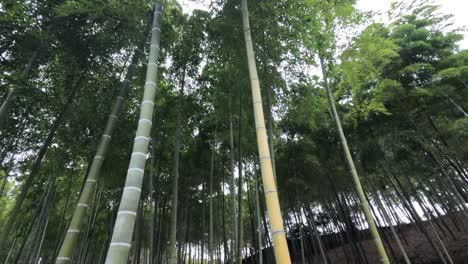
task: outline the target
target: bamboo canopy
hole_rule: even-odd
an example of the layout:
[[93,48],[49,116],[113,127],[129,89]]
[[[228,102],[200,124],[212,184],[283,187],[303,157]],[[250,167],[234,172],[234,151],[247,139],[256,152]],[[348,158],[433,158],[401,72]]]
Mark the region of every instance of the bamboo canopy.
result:
[[[0,263],[132,263],[137,264],[194,263],[344,263],[464,263],[468,256],[464,247],[468,242],[468,151],[467,147],[468,48],[464,40],[468,34],[456,28],[463,25],[463,15],[446,13],[454,3],[425,0],[400,1],[378,10],[361,1],[281,0],[217,0],[207,1],[181,0],[89,1],[38,0],[32,1],[3,1],[0,7]],[[378,23],[380,14],[387,14],[388,23]]]

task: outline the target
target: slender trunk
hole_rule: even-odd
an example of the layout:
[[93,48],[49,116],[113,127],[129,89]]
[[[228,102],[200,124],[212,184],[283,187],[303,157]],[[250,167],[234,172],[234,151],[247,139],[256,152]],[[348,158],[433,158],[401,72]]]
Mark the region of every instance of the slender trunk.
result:
[[298,216],[296,211],[293,211],[293,213],[296,219],[296,222],[299,226],[299,232],[300,238],[299,236],[300,242],[300,246],[301,262],[302,264],[306,264],[305,259],[304,239],[304,236],[302,219]]
[[4,179],[3,177],[2,183],[0,189],[0,199],[2,198],[4,191],[5,188],[8,181],[9,173],[9,168],[5,168],[4,173],[5,171]]
[[249,70],[251,83],[257,139],[260,159],[263,183],[265,190],[265,195],[271,228],[271,235],[273,239],[276,262],[283,264],[291,263],[290,257],[285,234],[276,185],[273,174],[272,164],[270,154],[265,126],[260,87],[256,65],[252,39],[251,35],[249,17],[247,4],[247,0],[242,0],[242,10],[244,31],[244,35],[246,46]]
[[[442,252],[440,250],[435,244],[431,237],[429,235],[425,227],[424,227],[421,219],[417,213],[406,190],[404,189],[402,184],[394,174],[393,177],[398,186],[401,191],[401,194],[399,194],[404,205],[405,205],[412,216],[413,217],[416,224],[427,240],[431,246],[436,252],[440,260],[445,264],[446,262]],[[397,191],[397,188],[391,179],[389,177],[389,180],[391,184],[395,191]]]
[[[257,251],[258,253],[256,238],[255,224],[255,220],[253,200],[252,188],[251,181],[247,181],[247,201],[249,213],[250,226],[251,232],[251,248],[253,252],[250,256],[251,261],[254,261],[254,255]],[[245,172],[244,175],[247,175],[247,172]]]
[[213,223],[213,180],[214,168],[215,148],[215,140],[213,140],[213,147],[211,157],[210,172],[209,193],[209,243],[208,247],[209,253],[209,262],[210,264],[214,264],[213,249],[213,230],[214,232]]
[[393,237],[395,240],[406,264],[411,264],[411,262],[403,245],[391,221],[388,213],[387,210],[378,196],[378,192],[374,191],[375,195],[375,200],[380,211],[383,216],[385,221],[389,227]]
[[266,91],[267,121],[267,126],[268,142],[270,151],[272,166],[273,171],[273,175],[275,179],[275,183],[277,182],[276,175],[276,166],[275,157],[274,140],[273,127],[274,119],[273,121],[272,107],[271,96],[272,88],[268,87],[267,87]]
[[202,186],[202,199],[201,197],[202,202],[201,221],[201,227],[200,234],[201,232],[200,251],[200,263],[203,263],[204,256],[205,242],[205,192],[206,192],[205,188],[205,184],[203,181]]
[[[432,214],[431,210],[427,208],[424,202],[420,197],[416,195],[416,200],[419,204],[434,233],[437,240],[441,246],[443,252],[446,256],[449,263],[453,264],[453,262],[450,256],[447,251],[445,246],[443,242],[440,238],[437,231],[434,227],[432,222],[433,222],[435,218]],[[404,177],[406,178],[408,184],[414,193],[417,193],[416,189],[408,177]],[[439,225],[439,229],[441,229],[442,231],[442,229]],[[451,235],[455,238],[453,234]],[[443,259],[443,256],[440,257]],[[436,224],[438,225],[437,221]]]
[[135,227],[133,240],[135,244],[133,248],[133,257],[130,257],[131,262],[135,264],[139,263],[138,259],[139,255],[139,251],[141,240],[141,228],[142,220],[141,222],[142,217],[141,210],[142,202],[140,198],[139,204],[137,208],[137,213],[135,223]]
[[243,236],[243,184],[242,161],[242,86],[239,89],[239,96],[238,129],[238,145],[237,149],[238,159],[238,214],[238,227],[237,231],[238,231],[236,258],[238,264],[242,264],[242,258]]
[[[260,199],[260,209],[262,220],[263,228],[265,231],[265,240],[266,248],[270,248],[271,249],[273,248],[273,244],[269,235],[267,234],[268,230],[268,224],[266,220],[265,207],[266,200]],[[265,262],[268,263],[272,262],[274,258],[274,254],[273,250],[268,250],[267,253],[266,257]],[[264,194],[263,186],[262,186],[259,181],[259,195]]]
[[223,229],[223,245],[224,255],[223,262],[225,262],[225,260],[229,258],[229,250],[227,241],[226,226],[226,220],[225,207],[226,209],[225,202],[225,195],[224,197],[225,189],[224,191],[225,175],[224,170],[221,171],[222,175],[222,180],[220,196],[219,196],[221,200],[222,223]]
[[[51,174],[48,179],[48,183],[46,191],[42,193],[42,195],[39,201],[38,206],[36,210],[33,218],[29,221],[27,230],[24,235],[21,243],[13,263],[18,263],[22,255],[25,248],[30,235],[36,233],[39,228],[41,224],[42,217],[44,214],[44,209],[47,205],[49,198],[51,188],[52,184],[52,180],[54,180],[55,175]],[[34,251],[29,249],[28,254],[31,254]],[[37,225],[33,232],[33,228],[36,224],[37,221]],[[30,255],[27,256],[28,259]],[[34,236],[33,239],[34,241]]]
[[[296,256],[300,256],[299,252],[297,248],[297,244],[295,240],[293,240],[291,244],[291,256],[295,257]],[[289,218],[285,218],[285,226],[286,230],[292,230],[291,223],[289,222],[291,222]]]
[[[383,240],[384,244],[386,244],[388,249],[389,253],[391,259],[396,260],[396,255],[392,245],[390,242],[388,235],[386,231],[383,227],[384,227],[386,221],[382,219],[380,214],[377,213],[378,208],[378,204],[376,209],[375,206],[370,203],[370,208],[375,218],[376,222],[378,228],[382,229],[381,233]],[[366,195],[367,200],[371,201],[370,197]],[[354,199],[357,204],[356,198],[354,198]],[[383,222],[384,224],[382,224],[382,220]]]
[[15,238],[9,250],[5,260],[4,263],[4,264],[8,264],[9,262],[10,257],[16,244],[17,238]]
[[328,99],[332,113],[337,129],[348,167],[352,176],[357,193],[358,193],[361,206],[369,226],[370,231],[379,255],[381,259],[381,263],[389,263],[389,260],[378,231],[373,217],[370,211],[369,205],[365,197],[365,195],[351,155],[346,138],[343,131],[338,113],[336,109],[333,96],[330,87],[329,88],[327,73],[326,75],[325,62],[320,54],[320,63],[325,87],[327,94]]
[[142,102],[139,121],[128,171],[124,190],[123,192],[111,241],[106,259],[106,264],[126,264],[128,259],[135,221],[137,207],[141,192],[141,188],[148,149],[153,115],[157,76],[159,52],[159,47],[161,28],[160,30],[161,20],[162,4],[158,2],[154,10],[154,16],[152,29],[150,50],[145,84],[144,95]]
[[40,149],[32,166],[29,174],[24,182],[20,188],[19,193],[15,200],[15,204],[6,222],[3,227],[0,237],[0,248],[2,248],[4,243],[7,241],[10,231],[14,229],[13,226],[16,220],[29,191],[33,184],[33,182],[41,167],[42,162],[49,147],[51,145],[57,131],[60,126],[61,125],[65,115],[70,107],[74,99],[79,87],[80,87],[84,77],[82,72],[73,85],[65,103],[62,107],[57,117],[52,124],[49,132]]
[[34,263],[38,263],[38,261],[40,257],[40,253],[42,249],[43,244],[45,236],[49,221],[49,217],[48,216],[44,227],[44,228],[42,232],[41,240],[40,240],[36,256],[34,260]]
[[[161,244],[160,238],[162,233],[162,222],[164,221],[165,215],[162,214],[165,213],[165,205],[166,201],[165,199],[161,200],[156,200],[155,197],[159,194],[159,190],[158,186],[161,181],[161,177],[162,169],[161,171],[162,161],[163,145],[161,144],[159,151],[158,157],[156,179],[156,183],[154,186],[154,191],[153,198],[155,206],[152,210],[155,217],[154,219],[155,229],[155,236],[157,237],[156,241],[157,241],[155,250],[153,258],[149,264],[157,264],[159,261],[160,250]],[[159,211],[159,218],[157,216]]]
[[322,257],[323,264],[328,264],[328,258],[325,252],[325,249],[323,244],[321,240],[320,234],[317,229],[313,215],[310,213],[308,217],[306,215],[306,219],[310,219],[310,223],[309,223],[312,227],[314,235],[315,238],[319,247],[320,253]]
[[[264,88],[265,93],[266,105],[265,104],[266,110],[266,118],[268,141],[271,158],[273,174],[276,184],[276,170],[275,157],[274,142],[273,127],[274,123],[272,111],[272,96],[273,88],[270,83],[268,78],[269,78],[267,59],[267,55],[264,51],[262,58],[263,69],[263,76],[262,76],[265,80],[264,84],[265,90]],[[266,35],[263,31],[262,38],[262,46],[266,47]],[[287,88],[287,83],[286,86]]]
[[161,209],[160,218],[158,226],[158,235],[156,251],[155,258],[156,258],[154,262],[156,264],[161,263],[161,257],[162,247],[161,242],[164,230],[164,220],[166,217],[166,211],[167,213],[166,205],[166,201],[165,199],[162,203]]
[[462,113],[465,118],[468,118],[468,113],[459,105],[451,98],[447,95],[446,96],[453,106],[461,113]]
[[[18,89],[13,87],[11,88],[10,88],[9,92],[6,98],[0,107],[0,131],[3,127],[3,125],[10,107],[16,96]],[[32,68],[32,66],[38,55],[38,51],[34,51],[29,60],[28,63],[22,73],[22,75],[26,77],[28,75]]]
[[133,57],[127,71],[124,82],[121,87],[116,98],[113,103],[106,125],[96,151],[94,158],[91,163],[90,172],[87,177],[76,208],[74,212],[64,240],[62,243],[59,254],[56,261],[56,264],[69,263],[78,242],[79,237],[89,208],[93,202],[93,195],[95,191],[98,178],[106,155],[109,148],[112,135],[117,123],[118,116],[122,111],[124,104],[123,104],[130,88],[130,83],[139,62],[142,56],[141,52],[136,51],[142,49],[148,38],[149,30],[143,34],[144,35],[136,49],[135,49]]
[[34,261],[39,253],[40,249],[39,248],[42,239],[46,230],[49,217],[49,209],[54,198],[55,192],[55,173],[50,181],[47,192],[46,197],[42,206],[38,221],[37,222],[36,229],[34,233],[34,236],[30,244],[30,248],[29,248],[27,257],[25,258],[27,263],[35,263]]
[[149,219],[149,223],[150,227],[148,239],[149,239],[149,258],[150,264],[154,263],[154,220],[155,222],[154,211],[155,204],[154,197],[154,192],[153,194],[154,188],[153,184],[154,170],[154,143],[152,140],[150,147],[150,158],[149,179],[149,215],[150,213]]
[[[190,212],[189,217],[187,229],[187,233],[186,238],[188,250],[186,247],[185,251],[187,254],[187,250],[189,253],[188,254],[188,258],[191,258],[190,257],[190,250],[191,246],[190,241],[191,241],[190,239],[192,219],[192,212]],[[186,263],[186,259],[188,259],[185,257],[184,256],[183,263]],[[185,256],[185,254],[183,255]]]
[[65,220],[66,213],[68,206],[70,197],[72,182],[72,177],[70,176],[67,177],[69,178],[68,181],[67,192],[63,209],[61,216],[60,221],[57,238],[56,239],[56,243],[54,248],[53,259],[55,259],[58,253],[59,248],[61,241],[63,232],[62,230]]
[[177,119],[176,136],[174,149],[173,164],[173,169],[172,174],[173,180],[172,185],[171,218],[171,226],[170,228],[168,252],[169,256],[169,264],[177,264],[177,246],[176,242],[177,238],[177,226],[178,194],[179,166],[179,157],[180,151],[182,127],[182,112],[184,91],[185,81],[185,70],[184,68],[181,84],[178,101],[178,110]]
[[182,261],[182,251],[184,247],[185,241],[184,243],[185,234],[187,231],[187,219],[188,205],[190,201],[186,201],[185,203],[180,203],[183,204],[187,204],[183,207],[184,209],[183,210],[184,214],[180,216],[179,221],[178,243],[177,252],[177,263],[181,263]]
[[[348,252],[349,248],[351,248],[351,241],[348,234],[342,226],[342,225],[337,219],[337,215],[332,205],[332,202],[328,202],[324,198],[325,210],[330,213],[331,218],[332,222],[332,227],[330,228],[334,231],[337,230],[339,244],[343,250],[343,252],[346,258],[348,264],[351,259],[351,258]],[[358,260],[355,256],[355,254],[351,254],[353,255],[355,261]],[[311,217],[311,221],[313,220],[315,221],[313,217]],[[356,262],[360,263],[360,260]]]
[[231,99],[229,99],[229,118],[230,140],[230,179],[230,187],[231,209],[231,233],[232,231],[231,238],[231,263],[235,263],[236,258],[237,224],[236,214],[237,215],[235,196],[235,186],[234,163],[234,150],[233,129],[232,110]]
[[87,222],[85,225],[85,229],[83,233],[81,242],[80,249],[76,255],[74,256],[78,258],[78,263],[83,263],[86,259],[88,247],[92,230],[94,226],[94,222],[96,217],[99,203],[102,192],[102,188],[98,191],[97,187],[94,191],[93,196],[93,200],[97,201],[91,205],[91,207],[90,214],[85,218],[87,218]]
[[454,264],[454,263],[444,243],[440,237],[432,222],[437,220],[429,219],[428,220],[430,225],[434,233],[437,240],[441,246],[444,253],[447,258],[447,259],[450,264]]
[[257,177],[255,179],[255,193],[256,213],[256,218],[257,222],[256,223],[257,227],[257,231],[258,255],[258,264],[263,264],[262,234],[262,226],[260,212],[259,188],[259,177],[256,173]]
[[359,244],[358,245],[358,240],[359,240],[357,236],[358,230],[355,224],[352,219],[352,215],[348,207],[345,199],[342,199],[342,196],[338,192],[336,188],[335,184],[331,176],[327,174],[328,179],[330,183],[331,188],[333,195],[335,198],[335,202],[337,209],[333,206],[333,201],[331,206],[332,212],[336,215],[336,219],[340,219],[344,224],[346,228],[343,228],[343,232],[345,232],[346,240],[351,248],[354,256],[359,262],[366,262],[366,258],[363,254]]

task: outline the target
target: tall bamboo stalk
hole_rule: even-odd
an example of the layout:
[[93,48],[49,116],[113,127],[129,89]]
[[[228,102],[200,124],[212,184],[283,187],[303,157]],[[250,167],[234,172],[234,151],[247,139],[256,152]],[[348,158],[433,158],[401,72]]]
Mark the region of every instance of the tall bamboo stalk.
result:
[[460,113],[462,113],[465,118],[468,118],[468,113],[458,104],[451,98],[447,95],[445,95],[451,103]]
[[258,175],[255,175],[255,196],[256,216],[257,237],[258,257],[258,262],[259,264],[263,264],[262,235],[262,228],[260,212],[259,190],[259,183],[258,179],[259,179]]
[[[6,98],[0,107],[0,130],[3,126],[3,124],[5,120],[10,107],[16,96],[18,92],[18,88],[14,87],[11,87],[8,93]],[[35,61],[38,55],[38,50],[34,51],[29,60],[22,73],[22,76],[26,77],[28,75],[32,68],[33,64]]]
[[396,242],[406,264],[411,264],[411,262],[403,245],[393,225],[387,210],[384,205],[381,201],[379,197],[377,192],[375,192],[375,199],[377,203],[381,213],[390,229],[393,236]]
[[48,134],[36,156],[35,160],[32,166],[29,174],[20,188],[19,193],[15,200],[15,204],[6,222],[3,226],[0,236],[0,247],[2,249],[3,243],[7,241],[10,231],[14,229],[14,223],[20,212],[24,201],[26,200],[29,190],[33,185],[35,177],[39,172],[44,158],[48,149],[52,143],[57,131],[62,123],[69,109],[72,104],[77,93],[84,79],[84,72],[83,70],[72,86],[66,101],[62,106],[58,115],[52,124]]
[[149,31],[144,33],[143,37],[136,49],[126,74],[125,79],[121,87],[117,96],[114,101],[102,136],[98,144],[94,158],[91,163],[91,167],[79,199],[63,242],[56,260],[56,264],[66,263],[70,263],[72,257],[82,229],[89,208],[92,204],[98,178],[106,155],[109,148],[113,132],[117,123],[118,116],[122,110],[124,101],[130,88],[130,83],[142,55],[141,51],[145,43],[146,43]]
[[179,94],[178,103],[177,125],[176,130],[176,140],[174,148],[173,165],[173,170],[172,174],[173,180],[172,184],[171,217],[171,223],[170,227],[168,252],[169,256],[169,264],[176,264],[178,260],[177,259],[177,246],[176,242],[177,238],[177,221],[178,199],[178,193],[179,165],[179,161],[181,140],[182,126],[182,116],[183,100],[185,81],[185,75],[186,73],[184,68],[183,72],[181,86]]
[[149,229],[150,233],[148,237],[149,255],[149,260],[151,264],[154,263],[154,235],[155,209],[156,207],[154,197],[154,186],[153,182],[154,172],[154,136],[153,138],[150,147],[150,152],[149,185],[148,187],[149,191],[148,197],[149,199]]
[[335,105],[333,96],[328,81],[327,73],[325,68],[326,66],[322,56],[319,55],[320,62],[323,78],[328,100],[339,136],[347,164],[351,175],[354,182],[355,188],[358,194],[362,209],[369,225],[369,228],[372,236],[379,255],[381,259],[381,263],[390,263],[378,231],[373,217],[370,210],[368,202],[366,199],[362,186],[349,149],[347,141],[342,128],[340,119]]
[[215,140],[213,140],[213,147],[211,155],[210,173],[209,188],[209,242],[208,246],[209,254],[209,263],[212,264],[214,263],[214,257],[213,253],[214,245],[214,241],[213,235],[214,237],[213,214],[213,182],[214,170],[215,148]]
[[256,130],[263,184],[264,185],[267,208],[273,241],[276,263],[286,264],[291,263],[285,233],[276,185],[273,174],[272,165],[268,143],[265,125],[260,87],[257,70],[250,28],[247,0],[242,0],[242,9],[244,32],[244,36],[246,45],[248,64],[249,69],[252,92]]
[[243,184],[242,161],[242,87],[239,87],[239,100],[238,123],[238,145],[237,149],[238,159],[238,202],[237,207],[238,205],[238,220],[237,225],[238,223],[237,234],[238,234],[237,241],[236,260],[238,264],[242,264],[242,258],[243,236],[243,202],[242,204],[243,196]]
[[231,251],[230,249],[231,254],[230,259],[231,263],[235,263],[236,257],[237,225],[236,212],[235,187],[234,163],[234,145],[232,109],[231,99],[229,97],[229,128],[230,132],[229,136],[230,146],[230,183],[229,188],[230,192],[231,212]]
[[163,7],[161,2],[157,2],[155,7],[151,33],[151,40],[144,93],[137,130],[127,174],[125,186],[120,203],[110,245],[108,251],[105,263],[110,264],[126,264],[128,259],[138,206],[140,198],[144,172],[149,144],[150,131],[152,124],[158,67],[158,62],[160,51],[161,16]]

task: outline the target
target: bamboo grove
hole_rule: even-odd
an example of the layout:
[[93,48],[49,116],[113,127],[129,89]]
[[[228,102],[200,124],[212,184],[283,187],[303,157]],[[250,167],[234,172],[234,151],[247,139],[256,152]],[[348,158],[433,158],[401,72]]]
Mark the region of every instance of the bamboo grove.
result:
[[189,1],[161,0],[104,1],[76,0],[0,1],[0,263],[143,263],[212,263],[464,263],[468,257],[468,167],[468,51],[459,46],[463,31],[453,26],[454,16],[445,13],[431,0],[396,1],[388,10],[385,23],[377,22],[379,14],[360,12],[354,0],[206,0],[207,9],[187,12],[181,5]]

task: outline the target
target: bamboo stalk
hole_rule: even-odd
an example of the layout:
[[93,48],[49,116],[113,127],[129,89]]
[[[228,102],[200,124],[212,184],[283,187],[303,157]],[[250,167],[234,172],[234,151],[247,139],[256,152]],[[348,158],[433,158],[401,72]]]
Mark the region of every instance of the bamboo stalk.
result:
[[152,28],[151,40],[145,86],[138,125],[128,170],[126,181],[113,231],[111,242],[108,251],[105,263],[110,264],[126,264],[128,259],[135,222],[136,213],[141,193],[141,189],[149,144],[150,131],[152,124],[158,67],[158,62],[160,50],[161,17],[163,6],[159,1],[155,7]]
[[251,35],[249,17],[248,13],[247,0],[242,0],[242,8],[244,32],[250,77],[252,92],[256,130],[263,184],[264,185],[267,208],[273,241],[276,263],[286,264],[291,263],[289,252],[287,244],[276,185],[273,174],[272,163],[268,143],[265,125],[260,87],[256,65],[252,39]]
[[337,129],[340,139],[341,143],[348,167],[354,183],[359,199],[361,203],[361,207],[363,211],[367,221],[372,236],[376,247],[378,252],[380,256],[380,262],[386,264],[390,263],[386,252],[382,242],[373,217],[370,210],[369,205],[367,200],[358,175],[350,152],[346,138],[343,131],[338,113],[335,105],[333,96],[330,88],[328,84],[328,79],[325,67],[325,63],[321,55],[319,55],[325,87],[327,94],[328,99],[332,113]]

